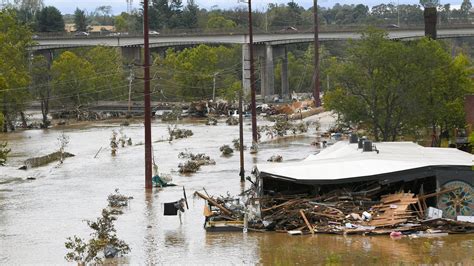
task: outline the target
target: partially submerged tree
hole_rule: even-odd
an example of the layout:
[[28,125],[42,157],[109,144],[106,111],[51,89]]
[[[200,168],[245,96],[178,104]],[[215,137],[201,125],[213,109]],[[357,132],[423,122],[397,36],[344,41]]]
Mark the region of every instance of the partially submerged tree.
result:
[[39,100],[41,104],[42,118],[42,128],[49,128],[50,122],[48,118],[51,94],[52,94],[51,73],[51,66],[47,59],[41,55],[39,56],[35,56],[32,61],[32,69],[31,73],[33,93],[38,100]]
[[10,153],[11,149],[6,148],[8,143],[6,142],[2,142],[4,143],[0,143],[0,166],[4,166],[6,163],[7,159],[7,155]]

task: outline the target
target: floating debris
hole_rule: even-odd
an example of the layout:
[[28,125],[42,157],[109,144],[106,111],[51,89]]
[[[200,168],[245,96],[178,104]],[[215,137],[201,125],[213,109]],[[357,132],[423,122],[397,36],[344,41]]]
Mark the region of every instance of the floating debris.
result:
[[226,120],[227,125],[234,126],[239,124],[239,120],[236,118],[232,116],[230,117]]
[[169,140],[170,141],[172,141],[174,139],[179,139],[186,138],[192,136],[193,136],[193,134],[192,130],[184,129],[180,129],[176,127],[176,124],[174,127],[168,126]]
[[218,120],[217,119],[213,117],[209,117],[206,122],[206,125],[216,125],[218,124]]
[[128,206],[129,199],[130,200],[134,198],[132,197],[126,196],[122,194],[120,194],[118,189],[116,189],[115,192],[115,194],[110,194],[108,197],[108,199],[109,207],[116,208],[118,208]]
[[228,145],[224,145],[220,147],[220,151],[222,152],[222,155],[227,156],[229,156],[233,154],[234,150]]
[[182,174],[193,173],[197,172],[200,168],[200,166],[198,162],[190,160],[189,160],[184,163],[185,164],[181,163],[178,165],[179,171]]
[[[239,139],[235,139],[232,141],[234,149],[236,150],[240,150],[240,141]],[[244,150],[248,149],[247,148],[244,144],[243,149]]]
[[58,151],[47,155],[39,157],[30,158],[26,160],[25,161],[23,166],[18,169],[25,170],[26,170],[30,168],[34,168],[43,166],[55,161],[60,161],[62,157],[64,161],[64,158],[74,157],[76,155],[66,152],[60,153],[62,152]]
[[117,133],[114,129],[112,132],[112,135],[110,140],[111,154],[112,156],[116,156],[117,150],[119,146],[118,143],[119,145],[117,138]]
[[271,156],[267,161],[270,162],[281,162],[283,161],[283,157],[280,155],[275,155]]
[[200,168],[201,166],[206,165],[215,165],[215,161],[213,160],[208,156],[203,153],[193,154],[194,153],[185,152],[181,152],[178,156],[178,158],[185,159],[190,159],[184,163],[185,164],[181,163],[178,165],[179,171],[179,172],[183,174],[186,173],[193,173],[197,172]]

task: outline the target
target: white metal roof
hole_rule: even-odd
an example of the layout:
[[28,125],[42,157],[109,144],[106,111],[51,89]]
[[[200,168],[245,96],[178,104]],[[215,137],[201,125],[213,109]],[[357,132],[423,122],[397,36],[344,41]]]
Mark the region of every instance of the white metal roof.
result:
[[311,155],[302,161],[289,163],[269,164],[259,164],[257,167],[260,173],[264,173],[277,176],[299,180],[333,180],[353,178],[377,175],[414,169],[433,166],[470,166],[474,165],[474,155],[452,148],[439,148],[423,147],[417,144],[410,142],[389,142],[373,143],[380,152],[363,152],[359,149],[357,144],[350,144],[346,141],[341,141],[321,151],[319,154]]

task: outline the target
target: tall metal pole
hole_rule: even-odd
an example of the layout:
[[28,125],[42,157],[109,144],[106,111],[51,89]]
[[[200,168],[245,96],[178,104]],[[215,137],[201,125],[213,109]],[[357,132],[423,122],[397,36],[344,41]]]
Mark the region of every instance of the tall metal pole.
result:
[[239,115],[239,141],[240,163],[240,181],[243,182],[245,181],[244,159],[244,150],[243,131],[243,117],[242,98],[242,91],[239,91],[239,105],[238,109]]
[[317,107],[321,106],[320,95],[320,74],[319,53],[319,42],[318,27],[317,0],[314,0],[313,10],[314,20],[314,65],[313,82],[314,86],[313,95],[315,103]]
[[150,88],[150,61],[149,38],[148,11],[148,0],[143,0],[144,7],[143,11],[144,19],[144,87],[145,121],[145,185],[146,189],[152,189],[152,156],[151,133],[151,111]]
[[250,64],[250,68],[251,102],[252,124],[252,137],[253,143],[257,143],[258,141],[257,132],[256,109],[256,95],[254,66],[253,45],[253,36],[252,15],[251,0],[248,0],[248,14],[249,30],[248,28],[249,34],[249,46]]

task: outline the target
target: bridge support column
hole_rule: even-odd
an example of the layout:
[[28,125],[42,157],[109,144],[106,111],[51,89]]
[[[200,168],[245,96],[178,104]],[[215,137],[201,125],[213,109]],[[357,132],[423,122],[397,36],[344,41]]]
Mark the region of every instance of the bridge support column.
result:
[[141,62],[141,47],[123,47],[121,48],[123,60],[127,63],[135,63],[140,64]]
[[288,54],[287,47],[284,47],[283,50],[282,62],[281,71],[281,95],[284,100],[286,100],[290,99],[289,88],[288,69]]
[[250,55],[249,44],[243,44],[242,47],[242,86],[244,94],[245,95],[250,95],[251,88],[250,75]]
[[263,98],[265,102],[270,101],[272,101],[272,97],[274,94],[274,66],[273,51],[273,47],[270,45],[266,45],[265,62],[264,76],[265,76],[262,84],[264,88],[264,93],[262,93],[262,98]]

